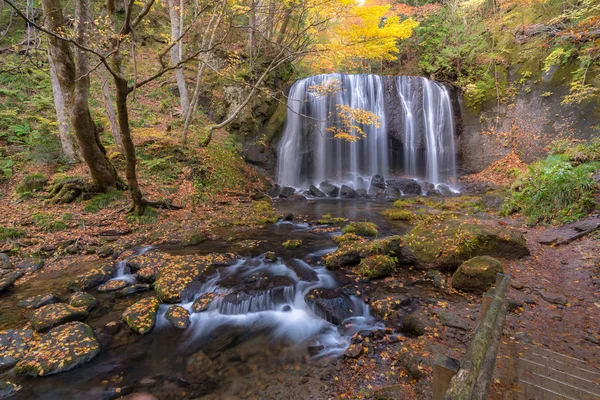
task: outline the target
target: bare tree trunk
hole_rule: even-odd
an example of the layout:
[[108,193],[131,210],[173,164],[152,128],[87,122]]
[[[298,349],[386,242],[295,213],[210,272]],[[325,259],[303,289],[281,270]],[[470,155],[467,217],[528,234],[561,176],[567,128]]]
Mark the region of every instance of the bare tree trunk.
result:
[[278,46],[282,44],[285,37],[288,25],[291,17],[292,11],[292,9],[288,7],[285,12],[281,26],[278,35],[276,42]]
[[65,107],[65,101],[58,79],[55,66],[49,53],[48,55],[50,74],[52,88],[55,108],[58,122],[59,135],[63,152],[70,161],[73,161],[78,158],[75,150],[74,139],[71,132],[70,122]]
[[[179,41],[171,49],[171,57],[172,65],[176,65],[180,63],[182,59],[182,44],[180,38],[183,27],[182,23],[183,9],[183,3],[182,1],[178,4],[176,0],[169,0],[168,2],[171,25],[171,38],[172,42]],[[183,68],[176,68],[174,72],[176,79],[179,93],[182,115],[184,119],[189,111],[189,96],[186,84],[184,72]]]
[[103,65],[99,66],[101,77],[103,93],[105,98],[106,112],[111,128],[112,135],[115,143],[118,149],[122,152],[124,151],[122,138],[115,111],[111,95],[107,68]]
[[[49,37],[49,52],[56,70],[56,75],[62,91],[72,127],[78,142],[83,158],[90,170],[93,179],[99,190],[105,191],[119,186],[119,180],[115,169],[106,156],[106,152],[100,141],[97,129],[90,113],[88,100],[90,87],[88,58],[86,53],[79,49],[73,54],[68,43],[53,37]],[[41,0],[45,16],[45,24],[48,30],[55,32],[65,32],[64,17],[60,0]],[[78,0],[76,4],[76,18],[75,34],[76,40],[85,43],[86,22],[88,16],[85,0]]]
[[257,28],[256,19],[256,8],[258,0],[250,0],[249,20],[248,33],[248,50],[250,69],[254,68],[253,67],[256,45],[256,26]]

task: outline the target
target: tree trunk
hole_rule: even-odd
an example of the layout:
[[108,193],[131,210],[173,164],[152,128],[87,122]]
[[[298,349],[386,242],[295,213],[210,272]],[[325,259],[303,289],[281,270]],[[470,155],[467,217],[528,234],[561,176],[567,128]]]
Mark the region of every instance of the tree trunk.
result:
[[71,132],[70,122],[65,109],[65,101],[58,79],[55,66],[49,53],[48,55],[50,74],[52,88],[55,108],[57,117],[59,134],[60,139],[63,152],[70,161],[74,161],[78,158],[75,149],[74,139]]
[[106,112],[111,128],[112,134],[115,144],[119,150],[119,151],[124,152],[123,143],[122,138],[117,119],[111,95],[107,69],[103,64],[99,68],[100,70],[103,92],[105,99],[106,108]]
[[254,68],[253,67],[254,58],[256,47],[256,26],[257,28],[256,19],[256,12],[257,0],[251,0],[250,2],[248,34],[248,50],[250,69]]
[[[83,158],[90,170],[93,179],[99,190],[104,191],[119,187],[119,182],[115,168],[106,157],[106,152],[100,141],[97,129],[90,113],[88,100],[90,87],[88,54],[78,48],[74,55],[68,43],[49,36],[49,53],[55,66],[57,78],[62,91],[73,131],[77,139]],[[45,25],[51,32],[65,32],[63,11],[59,0],[42,0],[42,4],[45,15]],[[78,0],[76,4],[76,11],[75,40],[85,43],[86,23],[88,16],[85,0]]]
[[136,156],[135,147],[132,139],[129,122],[127,99],[129,92],[127,80],[115,77],[116,90],[116,105],[119,125],[122,137],[124,151],[126,159],[126,178],[132,198],[133,205],[131,210],[134,214],[139,215],[143,214],[145,208],[147,203],[144,199],[137,179],[136,168]]
[[[177,0],[169,0],[168,3],[171,26],[171,38],[172,42],[178,41],[171,49],[171,57],[172,65],[176,65],[180,63],[182,59],[182,47],[180,39],[183,27],[181,23],[182,21],[182,3],[178,4]],[[174,72],[177,83],[179,93],[182,115],[183,119],[187,116],[189,111],[189,96],[186,84],[184,72],[183,68],[176,68]]]

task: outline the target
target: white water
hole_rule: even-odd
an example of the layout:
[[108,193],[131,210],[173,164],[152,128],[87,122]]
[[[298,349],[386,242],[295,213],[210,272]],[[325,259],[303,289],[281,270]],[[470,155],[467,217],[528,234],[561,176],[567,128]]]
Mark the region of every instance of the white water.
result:
[[[289,93],[287,121],[279,148],[277,176],[279,185],[298,188],[316,185],[325,180],[348,185],[356,189],[366,187],[373,174],[380,174],[387,178],[391,173],[425,180],[435,184],[452,181],[456,176],[456,155],[454,119],[449,93],[443,85],[421,77],[382,77],[375,75],[353,75],[332,74],[314,76],[295,82]],[[363,126],[366,138],[353,143],[334,138],[327,128],[336,126],[336,108],[339,104],[368,111],[379,117],[380,126],[371,125]],[[392,157],[388,128],[402,132],[402,146],[400,159]],[[317,93],[309,88],[317,86],[325,87],[335,79],[341,83],[339,90],[327,94]],[[394,123],[402,126],[391,126],[386,112],[392,112],[386,102],[400,105],[401,118],[395,118]],[[396,165],[390,162],[396,160]]]

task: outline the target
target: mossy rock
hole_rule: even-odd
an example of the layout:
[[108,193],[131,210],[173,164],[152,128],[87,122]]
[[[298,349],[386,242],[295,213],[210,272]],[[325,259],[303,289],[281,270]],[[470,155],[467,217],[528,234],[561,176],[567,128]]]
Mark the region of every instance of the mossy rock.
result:
[[384,255],[375,255],[362,259],[358,267],[358,273],[364,277],[371,279],[383,278],[391,275],[395,271],[397,264],[397,260],[396,258]]
[[501,263],[493,257],[487,256],[477,256],[461,264],[452,277],[452,284],[453,288],[465,291],[484,292],[496,282],[496,273],[504,273],[503,268]]
[[205,293],[201,295],[198,299],[195,300],[192,306],[192,311],[195,313],[199,313],[207,310],[212,301],[214,300],[216,296],[215,293],[209,292],[210,293]]
[[140,334],[147,334],[153,329],[156,321],[156,315],[161,302],[155,297],[149,297],[141,300],[126,309],[123,314],[122,319],[131,329]]
[[24,374],[36,376],[42,376],[54,374],[71,370],[80,365],[88,362],[96,356],[100,351],[100,345],[97,340],[91,327],[81,322],[73,322],[59,326],[49,331],[33,349],[29,352],[19,361],[15,367],[15,371],[19,374]]
[[42,307],[46,305],[60,302],[60,299],[52,293],[40,295],[30,297],[19,302],[17,306],[28,309],[36,309]]
[[12,396],[18,391],[22,388],[21,386],[11,382],[10,381],[0,380],[0,399],[4,399]]
[[302,245],[302,240],[288,240],[284,242],[281,245],[287,249],[291,250],[296,249]]
[[397,258],[396,264],[401,265],[410,265],[414,264],[409,253],[405,248],[401,236],[392,236],[370,241],[344,241],[337,250],[325,256],[325,264],[330,269],[335,269],[341,267],[354,266],[359,264],[363,258],[378,255],[384,255]]
[[320,224],[328,225],[339,224],[345,222],[349,221],[348,220],[347,218],[338,217],[334,217],[329,213],[325,213],[317,222]]
[[189,327],[190,323],[190,313],[184,308],[178,305],[174,305],[169,308],[165,314],[165,317],[172,327],[179,329],[185,329]]
[[377,237],[379,233],[377,227],[374,223],[368,222],[359,222],[355,221],[351,222],[343,228],[343,233],[347,234],[352,233],[362,236],[373,237]]
[[81,291],[86,291],[94,288],[106,282],[113,277],[115,268],[114,264],[110,263],[97,268],[92,269],[76,277],[68,286],[69,290],[76,292]]
[[65,323],[75,321],[81,321],[88,317],[88,311],[84,308],[79,308],[61,303],[49,304],[38,309],[30,315],[29,319],[34,329],[39,332],[45,332],[52,328]]
[[85,307],[88,312],[92,309],[97,305],[97,301],[95,297],[87,293],[83,292],[77,292],[72,294],[71,294],[68,300],[69,305],[79,308]]
[[129,281],[122,279],[113,279],[101,285],[97,288],[98,292],[111,292],[123,289],[131,284]]
[[415,255],[418,261],[418,265],[423,268],[449,269],[458,267],[462,263],[475,256],[484,255],[503,258],[516,259],[529,255],[529,251],[524,237],[521,233],[502,227],[493,227],[477,223],[470,223],[458,220],[449,220],[432,224],[421,224],[414,228],[405,238],[405,243]]
[[35,174],[30,174],[25,176],[15,189],[16,193],[23,195],[24,194],[40,191],[44,189],[48,183],[48,178],[42,174],[37,173]]
[[10,329],[6,331],[0,332],[0,371],[10,368],[16,364],[19,360],[25,356],[30,349],[35,343],[33,330],[27,329]]
[[158,269],[154,267],[145,267],[138,270],[135,275],[136,279],[141,282],[148,283],[152,283],[155,281],[158,271]]
[[354,233],[348,233],[333,238],[334,241],[339,244],[346,242],[356,241],[361,242],[365,240],[363,237],[359,236]]

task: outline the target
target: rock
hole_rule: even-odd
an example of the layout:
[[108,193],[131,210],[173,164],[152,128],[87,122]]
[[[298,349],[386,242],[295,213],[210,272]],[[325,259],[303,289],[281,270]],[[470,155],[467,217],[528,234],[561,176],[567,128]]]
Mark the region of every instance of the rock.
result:
[[523,307],[524,303],[520,301],[513,299],[508,299],[508,309],[507,307],[508,312],[512,312],[516,310],[521,307]]
[[9,381],[1,380],[0,381],[0,399],[3,399],[8,398],[14,395],[17,391],[21,389],[22,387]]
[[419,267],[426,268],[454,268],[475,256],[487,256],[516,259],[529,255],[525,239],[521,233],[502,226],[491,226],[482,224],[470,223],[460,220],[449,220],[432,224],[417,225],[410,233],[404,237],[404,241],[408,247],[417,258]]
[[426,181],[423,181],[419,183],[421,187],[422,193],[423,195],[427,196],[431,196],[435,194],[436,194],[435,186],[431,183]]
[[132,295],[150,290],[151,288],[149,284],[135,284],[126,287],[116,293],[116,297],[124,297]]
[[377,279],[389,276],[395,271],[397,260],[387,255],[375,255],[362,259],[358,267],[357,272],[362,276],[368,279]]
[[436,187],[436,189],[442,197],[443,196],[450,196],[454,195],[454,192],[445,184],[438,184]]
[[88,312],[83,308],[79,308],[61,303],[51,304],[42,307],[33,312],[33,314],[29,316],[30,321],[34,329],[39,332],[44,332],[59,325],[74,321],[81,321],[88,317]]
[[385,189],[384,194],[385,197],[388,198],[394,199],[402,197],[403,194],[402,193],[399,188],[395,187],[389,187]]
[[94,288],[106,282],[113,277],[115,269],[114,264],[110,263],[97,268],[92,269],[78,276],[68,285],[68,289],[74,292],[81,291],[86,291]]
[[371,179],[370,185],[369,188],[369,194],[377,194],[380,190],[382,191],[386,189],[385,181],[384,177],[378,174],[375,174]]
[[42,338],[41,342],[37,345],[18,362],[15,368],[16,373],[37,376],[44,376],[72,370],[78,366],[88,362],[96,356],[100,351],[100,346],[91,327],[81,322],[73,322],[57,327],[51,330]]
[[14,269],[14,267],[12,263],[10,261],[9,256],[5,253],[0,253],[0,269]]
[[3,276],[0,280],[0,292],[2,292],[7,289],[13,286],[16,281],[25,274],[23,270],[18,270],[9,273]]
[[569,228],[576,230],[574,231],[582,232],[597,229],[600,225],[600,218],[596,217],[595,218],[583,219],[585,220],[578,221],[569,225]]
[[212,293],[205,293],[203,294],[195,300],[192,306],[192,311],[195,313],[199,313],[207,310],[209,306],[216,296],[215,293],[210,292]]
[[99,286],[97,289],[100,292],[110,292],[120,290],[130,285],[130,282],[125,280],[119,279],[113,279],[104,284]]
[[140,392],[136,392],[129,395],[123,398],[123,400],[160,400],[155,396],[149,393]]
[[0,332],[0,372],[13,367],[30,349],[34,342],[33,331],[28,329],[10,329],[6,331]]
[[356,193],[358,197],[365,198],[369,197],[369,196],[366,189],[363,189],[361,188],[356,190]]
[[303,195],[298,193],[296,193],[286,198],[286,200],[295,201],[304,201],[308,199]]
[[293,213],[288,213],[284,215],[283,220],[283,221],[292,222],[294,220],[294,216]]
[[85,307],[88,312],[92,309],[97,305],[97,301],[95,297],[87,293],[83,292],[76,292],[71,294],[68,300],[69,305],[77,308],[81,308]]
[[139,282],[148,283],[153,283],[155,280],[158,273],[158,269],[154,267],[144,267],[140,269],[135,273],[135,277]]
[[281,187],[277,184],[276,184],[272,186],[272,187],[267,193],[268,196],[272,198],[278,198],[281,190]]
[[330,197],[338,197],[339,193],[339,188],[328,181],[322,181],[319,186],[321,191]]
[[275,253],[271,251],[267,251],[269,252],[264,253],[264,258],[266,261],[273,262],[277,261],[277,257]]
[[290,269],[295,273],[299,280],[309,282],[318,282],[318,277],[315,271],[310,265],[303,261],[298,259],[293,259],[287,262],[286,261],[286,266]]
[[485,207],[486,209],[491,210],[495,210],[495,211],[499,210],[503,203],[505,199],[506,198],[502,196],[486,194],[487,195],[482,196],[481,198],[481,202]]
[[355,315],[356,315],[354,303],[350,297],[339,289],[311,289],[305,296],[305,300],[306,302],[316,314],[330,322],[337,325],[341,324],[346,319]]
[[352,343],[348,348],[344,354],[345,358],[357,358],[362,354],[363,350],[363,346],[360,344],[356,344]]
[[358,197],[358,196],[355,190],[352,188],[346,185],[342,185],[340,192],[340,197],[343,198],[354,198]]
[[21,261],[18,265],[17,263],[17,268],[25,271],[26,272],[34,272],[41,269],[44,265],[44,261],[42,259],[36,258],[32,258]]
[[503,273],[503,268],[501,263],[494,258],[487,256],[477,256],[461,264],[452,277],[452,287],[459,290],[477,292],[483,293],[496,282],[496,273]]
[[411,314],[404,317],[402,321],[402,328],[405,333],[412,336],[418,337],[424,335],[426,326],[424,322],[423,322],[421,318],[414,314]]
[[179,329],[185,329],[189,327],[190,323],[190,315],[188,311],[184,308],[178,305],[174,305],[169,307],[169,308],[165,314],[165,317],[172,327]]
[[465,331],[469,330],[466,322],[461,318],[452,313],[446,311],[442,311],[437,314],[443,326],[458,329]]
[[524,283],[520,281],[515,279],[511,279],[509,284],[511,288],[513,288],[519,290],[523,289],[525,287]]
[[156,321],[156,316],[160,303],[156,297],[149,297],[141,300],[126,309],[123,314],[122,319],[131,329],[140,334],[148,334],[153,328]]
[[538,243],[545,245],[552,245],[562,239],[562,235],[561,234],[553,230],[549,230],[547,231],[542,233],[537,239]]
[[405,385],[390,385],[392,386],[387,386],[379,388],[374,391],[373,396],[375,400],[391,400],[404,399],[409,398],[410,395]]
[[391,187],[397,189],[401,191],[402,195],[421,195],[422,191],[420,184],[416,180],[408,178],[401,178],[399,179],[387,180],[387,185],[388,189]]
[[53,294],[49,293],[51,294],[39,295],[35,296],[25,299],[18,303],[18,306],[23,308],[30,309],[36,309],[46,305],[60,302],[60,299]]
[[330,269],[336,269],[340,267],[354,266],[360,263],[361,259],[375,255],[385,255],[397,258],[397,265],[402,266],[410,266],[415,265],[416,261],[415,257],[409,249],[403,245],[401,236],[393,236],[364,242],[354,240],[342,242],[337,250],[325,256],[325,265]]
[[279,197],[282,198],[287,198],[292,196],[296,193],[296,189],[292,187],[286,187],[282,188],[279,194]]
[[548,302],[554,304],[563,305],[563,306],[567,304],[568,302],[566,296],[560,294],[549,292],[544,290],[540,290],[539,293],[542,298],[543,299]]
[[318,197],[318,198],[322,197],[326,197],[326,194],[314,185],[311,185],[308,190],[310,195],[314,197]]

